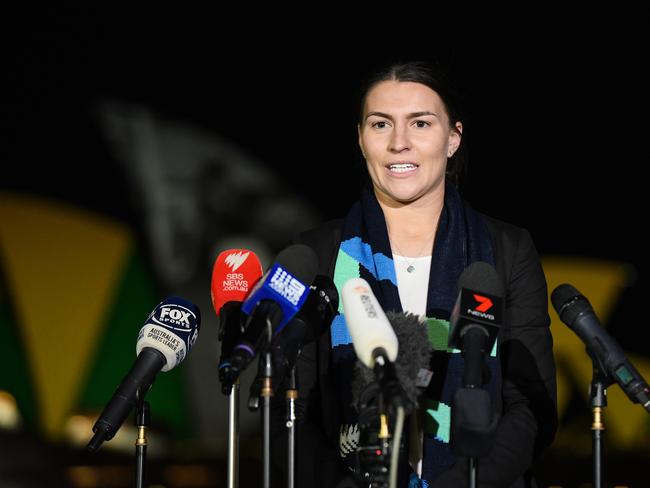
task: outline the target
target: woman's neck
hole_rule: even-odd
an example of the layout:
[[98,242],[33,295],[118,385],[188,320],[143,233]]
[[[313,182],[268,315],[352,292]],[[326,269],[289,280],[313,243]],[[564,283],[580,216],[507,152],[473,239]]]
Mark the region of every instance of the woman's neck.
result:
[[444,203],[444,185],[441,185],[440,191],[426,195],[414,202],[404,203],[389,201],[377,194],[378,200],[384,214],[393,253],[409,257],[427,256],[431,254],[437,226]]

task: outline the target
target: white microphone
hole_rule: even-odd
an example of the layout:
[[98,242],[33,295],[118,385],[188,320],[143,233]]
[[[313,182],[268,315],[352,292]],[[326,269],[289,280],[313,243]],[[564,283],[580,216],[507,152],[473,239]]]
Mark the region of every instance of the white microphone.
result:
[[345,283],[342,289],[341,297],[346,321],[356,354],[360,361],[368,367],[374,369],[376,360],[381,367],[386,360],[392,362],[396,360],[398,352],[398,339],[385,313],[374,295],[368,282],[361,278],[352,278]]
[[[405,409],[411,407],[411,403],[397,374],[395,364],[398,354],[399,342],[396,334],[388,318],[373,293],[367,281],[360,278],[352,278],[345,283],[342,289],[341,296],[347,327],[350,334],[357,357],[364,365],[373,370],[377,383],[379,415],[379,431],[373,434],[378,440],[383,439],[383,445],[380,452],[386,452],[389,436],[385,406],[384,402],[396,410],[396,418],[392,450],[390,456],[391,464],[390,471],[390,486],[396,486],[397,478],[397,465],[400,441],[404,423]],[[373,446],[372,451],[377,453],[377,446]],[[364,413],[360,412],[360,418]]]
[[104,441],[111,440],[130,412],[135,407],[139,395],[145,396],[158,372],[170,370],[181,363],[196,341],[200,327],[200,312],[197,306],[180,297],[169,297],[161,302],[151,313],[139,333],[136,344],[137,357],[135,363],[120,384],[93,427],[94,435],[86,448],[91,452],[96,451]]

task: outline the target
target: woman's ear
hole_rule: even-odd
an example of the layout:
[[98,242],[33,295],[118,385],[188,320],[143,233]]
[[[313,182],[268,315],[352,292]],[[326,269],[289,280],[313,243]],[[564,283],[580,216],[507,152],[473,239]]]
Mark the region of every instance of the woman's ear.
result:
[[454,155],[461,143],[463,127],[461,122],[456,122],[454,127],[450,131],[448,145],[448,152],[447,156],[451,157]]

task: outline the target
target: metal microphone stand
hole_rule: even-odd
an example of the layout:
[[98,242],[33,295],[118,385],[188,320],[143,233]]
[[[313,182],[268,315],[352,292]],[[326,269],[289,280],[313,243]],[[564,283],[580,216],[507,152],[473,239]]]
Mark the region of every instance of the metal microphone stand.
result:
[[272,354],[270,346],[273,332],[272,323],[267,318],[267,329],[268,337],[266,350],[260,360],[263,361],[263,385],[260,396],[263,398],[263,484],[264,488],[270,488],[270,427],[271,397],[273,393],[272,388]]
[[295,404],[298,394],[296,383],[295,367],[290,370],[288,380],[288,384],[286,392],[287,409],[286,426],[287,427],[288,443],[287,488],[294,488],[295,484],[295,425],[296,419],[295,408]]
[[239,407],[240,383],[238,378],[231,388],[229,399],[229,414],[228,437],[228,454],[227,477],[227,488],[238,488],[239,451],[239,438],[238,434],[239,428]]
[[145,484],[146,469],[146,453],[147,443],[146,430],[150,424],[150,408],[149,403],[144,401],[144,396],[139,389],[136,398],[135,424],[138,430],[138,435],[135,444],[136,461],[135,488],[144,488]]
[[592,379],[589,390],[590,396],[590,403],[592,410],[592,446],[593,468],[593,488],[602,488],[603,472],[603,443],[604,425],[602,421],[602,414],[603,408],[607,406],[606,388],[613,383],[612,379],[599,367],[595,360]]

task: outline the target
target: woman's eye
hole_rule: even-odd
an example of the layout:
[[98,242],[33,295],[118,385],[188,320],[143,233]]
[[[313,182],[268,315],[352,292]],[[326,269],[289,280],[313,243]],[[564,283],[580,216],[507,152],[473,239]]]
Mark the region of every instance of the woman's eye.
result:
[[372,125],[373,128],[381,129],[385,128],[387,125],[388,124],[384,121],[379,121],[372,123]]

